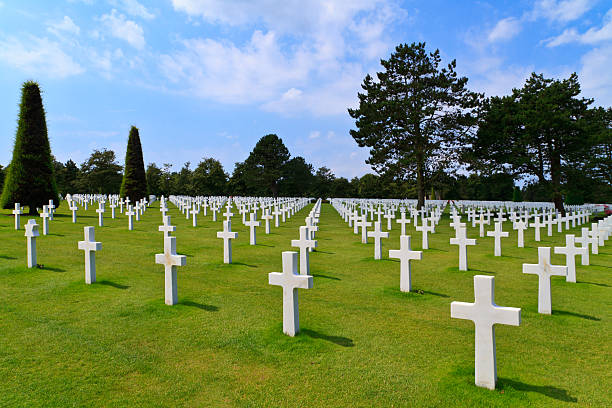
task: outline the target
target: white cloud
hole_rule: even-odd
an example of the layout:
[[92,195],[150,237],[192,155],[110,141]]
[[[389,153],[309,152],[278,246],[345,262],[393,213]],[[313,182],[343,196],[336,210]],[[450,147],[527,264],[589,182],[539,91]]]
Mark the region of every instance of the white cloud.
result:
[[110,4],[123,10],[128,14],[133,16],[142,18],[148,20],[155,18],[155,15],[152,13],[143,5],[136,0],[111,0]]
[[30,36],[24,41],[15,37],[8,37],[0,40],[0,61],[12,66],[28,74],[45,76],[51,78],[64,78],[82,73],[85,70],[67,54],[62,49],[59,43],[51,41],[47,38],[41,38]]
[[595,48],[584,55],[581,59],[582,66],[579,72],[579,78],[581,85],[582,92],[585,96],[595,98],[595,104],[601,106],[608,107],[612,106],[612,72],[610,67],[612,67],[612,45],[608,44],[599,48]]
[[576,29],[573,28],[564,30],[563,33],[556,37],[544,41],[548,47],[553,47],[574,42],[585,44],[594,44],[606,41],[612,40],[612,8],[604,16],[602,28],[598,28],[592,27],[582,34],[579,34]]
[[507,40],[514,38],[521,30],[521,25],[520,21],[513,17],[509,17],[499,21],[491,31],[488,36],[488,41],[493,42]]
[[48,25],[47,30],[48,31],[59,37],[60,37],[64,34],[80,35],[80,27],[75,24],[72,19],[68,16],[64,16],[64,17],[61,21],[56,23],[52,23]]
[[535,4],[533,9],[527,17],[533,20],[540,18],[544,18],[551,21],[565,23],[579,19],[583,15],[591,9],[596,2],[596,0],[538,0]]
[[114,8],[110,14],[105,14],[99,19],[105,27],[107,34],[116,38],[126,41],[132,46],[137,49],[143,49],[145,45],[144,33],[142,28],[136,22],[126,19],[125,15],[118,13]]
[[320,131],[311,131],[308,137],[310,139],[316,139],[320,137],[321,133]]

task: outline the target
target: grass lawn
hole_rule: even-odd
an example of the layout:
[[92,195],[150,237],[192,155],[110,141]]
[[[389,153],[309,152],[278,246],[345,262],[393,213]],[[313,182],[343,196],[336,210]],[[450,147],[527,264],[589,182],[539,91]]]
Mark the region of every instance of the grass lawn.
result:
[[[78,223],[73,225],[65,201],[50,224],[50,235],[37,239],[39,268],[26,269],[24,229],[15,232],[9,209],[0,212],[0,406],[152,406],[193,407],[229,406],[260,407],[285,406],[303,407],[478,406],[612,406],[612,240],[591,258],[591,266],[577,265],[577,284],[566,283],[564,277],[552,277],[552,316],[537,314],[537,276],[522,274],[522,263],[537,263],[537,246],[564,246],[564,233],[549,238],[542,228],[542,242],[535,244],[533,228],[525,234],[525,249],[516,248],[516,232],[502,240],[502,257],[493,257],[493,238],[478,238],[478,228],[468,228],[468,237],[477,238],[478,246],[468,248],[469,272],[458,272],[458,247],[449,245],[450,229],[448,216],[442,219],[421,261],[412,261],[413,294],[399,291],[399,262],[388,259],[388,250],[399,248],[399,224],[394,224],[390,239],[383,241],[383,260],[373,260],[373,244],[364,245],[330,205],[323,204],[318,235],[318,250],[310,255],[315,287],[299,292],[301,333],[293,339],[282,334],[282,288],[268,285],[268,273],[281,270],[281,251],[292,250],[290,246],[311,205],[266,236],[259,227],[256,247],[248,244],[248,231],[235,215],[232,228],[240,234],[233,244],[233,265],[223,265],[222,240],[215,237],[222,225],[201,214],[196,228],[171,204],[172,224],[177,226],[177,251],[187,256],[187,265],[178,270],[179,305],[165,306],[163,266],[154,264],[154,254],[163,252],[159,203],[155,203],[130,232],[124,215],[112,221],[108,210],[104,228],[98,228],[95,210],[78,210]],[[499,386],[493,392],[474,386],[474,323],[450,318],[450,301],[474,302],[472,277],[476,274],[495,275],[495,303],[523,309],[520,327],[496,325]],[[76,248],[86,225],[96,226],[96,240],[103,243],[97,255],[97,284],[84,284],[84,254]],[[408,225],[415,249],[420,249],[421,235]],[[552,263],[563,264],[564,257],[553,254]],[[581,234],[579,227],[567,232]],[[503,230],[512,231],[508,221]]]

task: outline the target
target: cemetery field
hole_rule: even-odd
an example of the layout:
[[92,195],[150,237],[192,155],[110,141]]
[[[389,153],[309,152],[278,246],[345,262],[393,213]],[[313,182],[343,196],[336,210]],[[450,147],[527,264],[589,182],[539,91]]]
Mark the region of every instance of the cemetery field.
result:
[[[540,244],[535,242],[533,228],[525,232],[525,249],[517,248],[517,236],[509,221],[503,227],[511,236],[502,240],[502,257],[493,257],[493,237],[478,238],[478,229],[468,224],[468,238],[477,238],[477,245],[468,249],[469,272],[458,271],[458,247],[450,244],[451,229],[447,212],[440,222],[421,261],[412,261],[412,294],[399,290],[400,263],[388,258],[388,249],[399,249],[399,225],[394,223],[390,238],[383,240],[383,260],[374,260],[373,239],[365,246],[329,204],[322,205],[317,248],[310,258],[313,289],[299,290],[300,334],[294,338],[282,334],[282,289],[268,284],[268,272],[281,272],[281,251],[296,250],[289,245],[312,206],[308,206],[268,235],[257,228],[257,246],[249,246],[248,230],[235,215],[231,227],[239,236],[233,243],[233,265],[223,265],[223,241],[215,236],[222,223],[200,213],[197,228],[170,203],[171,224],[176,225],[177,252],[187,256],[187,265],[178,269],[178,305],[164,305],[164,266],[155,264],[155,254],[164,252],[159,205],[156,201],[129,232],[124,214],[112,221],[107,210],[103,227],[98,227],[96,209],[78,210],[78,222],[73,224],[65,201],[50,223],[50,235],[37,238],[39,268],[27,269],[24,224],[30,216],[21,216],[22,229],[15,232],[9,209],[0,211],[0,406],[47,407],[85,406],[260,407],[287,406],[311,407],[472,406],[498,407],[531,406],[612,406],[612,245],[610,240],[591,259],[591,266],[582,266],[577,256],[577,283],[566,283],[564,277],[552,277],[552,316],[538,314],[538,277],[522,273],[522,263],[538,263],[538,246],[564,246],[566,233],[580,234],[580,227],[548,237],[544,227]],[[495,276],[495,301],[498,305],[522,308],[520,327],[496,325],[498,378],[497,390],[492,391],[474,386],[474,323],[450,317],[450,301],[473,302],[475,274]],[[95,236],[103,248],[96,254],[97,284],[84,284],[84,254],[76,248],[86,226],[95,226]],[[408,224],[414,250],[421,248],[421,234]],[[552,264],[564,264],[564,256],[552,254]]]

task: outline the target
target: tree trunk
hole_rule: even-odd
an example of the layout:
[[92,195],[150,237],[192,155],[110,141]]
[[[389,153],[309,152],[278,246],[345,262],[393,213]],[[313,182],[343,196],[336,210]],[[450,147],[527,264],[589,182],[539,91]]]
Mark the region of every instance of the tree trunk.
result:
[[423,161],[420,154],[417,157],[417,189],[418,197],[417,210],[423,209],[425,201],[424,182],[423,165]]
[[553,200],[556,210],[560,212],[562,216],[566,215],[563,203],[563,199],[560,190],[560,183],[561,171],[560,156],[554,152],[551,162],[551,178],[553,190]]

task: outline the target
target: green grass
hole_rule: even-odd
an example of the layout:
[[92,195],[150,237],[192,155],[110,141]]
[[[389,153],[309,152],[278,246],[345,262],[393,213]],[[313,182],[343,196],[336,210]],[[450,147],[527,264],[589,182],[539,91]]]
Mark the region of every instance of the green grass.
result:
[[[399,247],[397,225],[383,245],[383,260],[373,261],[373,244],[363,245],[329,204],[322,207],[317,251],[310,256],[315,288],[299,291],[301,334],[292,339],[282,334],[282,293],[280,287],[268,285],[268,272],[281,270],[281,251],[291,250],[290,240],[296,238],[309,206],[269,235],[258,229],[258,246],[248,246],[248,231],[235,215],[232,228],[240,233],[233,245],[233,265],[222,264],[222,240],[215,238],[222,224],[201,215],[197,229],[171,205],[172,223],[177,226],[177,251],[187,256],[187,266],[178,269],[179,305],[165,306],[163,267],[154,263],[154,254],[162,252],[161,216],[156,202],[130,232],[125,217],[106,219],[104,228],[96,227],[96,238],[104,246],[97,256],[97,284],[84,285],[84,253],[76,249],[85,225],[97,225],[96,212],[79,210],[76,226],[63,202],[50,228],[51,235],[38,238],[38,261],[44,269],[26,269],[24,231],[15,231],[8,209],[0,213],[0,406],[164,406],[183,407],[234,406],[248,407],[295,406],[357,407],[390,406],[544,406],[612,406],[612,340],[612,245],[608,242],[585,268],[578,260],[576,285],[557,277],[552,279],[553,315],[545,316],[537,314],[537,276],[522,274],[522,263],[537,263],[537,249],[532,230],[525,234],[526,249],[516,248],[516,233],[502,240],[503,257],[493,257],[493,238],[478,238],[478,228],[469,228],[468,236],[478,240],[478,246],[468,248],[469,272],[458,272],[458,248],[449,245],[450,231],[446,217],[437,228],[421,261],[413,261],[413,288],[419,292],[406,294],[399,291],[399,263],[388,258],[388,249]],[[498,388],[494,391],[474,387],[474,331],[472,322],[450,318],[450,301],[473,301],[474,274],[494,274],[496,304],[523,308],[521,327],[497,326]],[[540,246],[564,245],[564,233],[548,238],[544,229]],[[408,225],[415,249],[420,248],[420,234]],[[563,257],[553,254],[553,263],[563,263]]]

